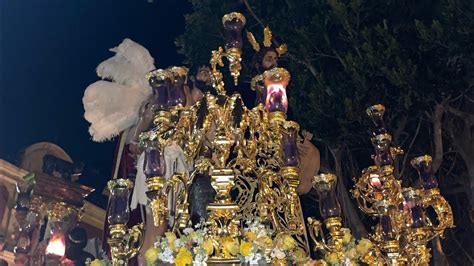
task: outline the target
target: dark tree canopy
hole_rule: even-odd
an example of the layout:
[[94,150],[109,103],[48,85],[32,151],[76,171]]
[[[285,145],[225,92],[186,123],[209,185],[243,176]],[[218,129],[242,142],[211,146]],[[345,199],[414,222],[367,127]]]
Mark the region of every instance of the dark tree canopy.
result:
[[[400,145],[406,153],[397,160],[396,171],[406,185],[416,185],[415,173],[409,165],[410,158],[430,153],[433,157],[442,192],[452,204],[457,228],[447,231],[445,250],[451,262],[461,265],[472,263],[473,241],[468,236],[473,234],[474,211],[474,1],[462,0],[411,1],[389,0],[385,1],[337,0],[284,0],[250,1],[192,0],[193,13],[186,15],[186,32],[176,40],[179,51],[186,56],[187,63],[197,65],[209,63],[210,51],[223,45],[224,39],[220,25],[221,15],[233,11],[243,12],[247,19],[247,30],[252,31],[260,41],[263,27],[269,25],[273,32],[275,43],[288,43],[289,51],[279,62],[291,72],[292,78],[288,89],[292,118],[315,135],[317,145],[326,159],[328,166],[337,172],[347,187],[352,186],[351,178],[360,175],[360,171],[371,164],[370,155],[373,151],[369,139],[367,117],[364,110],[372,104],[381,103],[387,107],[386,120],[396,145]],[[248,42],[244,48],[244,66],[249,65],[253,52]],[[250,70],[244,73],[244,79],[249,80]],[[338,191],[348,200],[347,192]],[[360,219],[353,215],[345,219]]]

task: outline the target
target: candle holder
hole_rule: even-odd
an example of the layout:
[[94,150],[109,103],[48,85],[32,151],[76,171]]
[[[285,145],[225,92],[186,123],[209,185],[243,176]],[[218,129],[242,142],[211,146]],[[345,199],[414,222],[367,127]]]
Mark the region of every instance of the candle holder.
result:
[[417,170],[423,189],[421,196],[423,209],[432,207],[436,214],[437,223],[427,219],[427,226],[431,234],[430,238],[440,235],[442,236],[446,229],[454,226],[454,220],[451,208],[448,202],[441,196],[437,181],[432,168],[432,157],[427,155],[414,158],[411,162],[412,166]]
[[[372,121],[372,130],[371,139],[375,150],[374,165],[367,168],[363,171],[362,175],[356,182],[353,194],[356,199],[361,210],[368,214],[380,218],[374,233],[371,237],[375,244],[375,251],[372,255],[372,260],[385,261],[391,265],[427,265],[430,259],[429,250],[426,246],[429,240],[434,237],[442,235],[446,228],[453,226],[453,218],[450,206],[440,194],[435,177],[432,170],[432,159],[428,155],[417,157],[411,161],[412,166],[418,171],[422,189],[402,188],[400,180],[394,176],[393,163],[396,156],[403,153],[399,147],[391,147],[392,136],[387,132],[383,118],[385,107],[379,104],[368,108],[367,113]],[[427,208],[431,208],[435,211],[437,222],[431,221],[425,213]]]
[[240,13],[236,12],[232,12],[223,16],[222,21],[226,34],[226,42],[225,47],[227,58],[229,61],[229,70],[234,79],[234,85],[237,86],[238,84],[238,79],[240,75],[241,68],[241,56],[243,43],[242,40],[242,30],[246,23],[245,17]]
[[286,113],[288,109],[288,101],[286,92],[286,88],[288,84],[291,77],[289,73],[286,69],[282,68],[275,68],[265,71],[263,74],[264,83],[266,88],[267,94],[265,105],[265,109],[270,115],[270,123],[283,123],[286,119]]
[[342,230],[341,208],[335,192],[337,181],[337,176],[333,174],[328,173],[326,174],[315,175],[312,181],[314,190],[315,188],[319,196],[319,207],[320,213],[324,221],[325,226],[329,232],[329,239],[326,241],[324,232],[322,228],[322,223],[314,218],[308,218],[310,229],[310,236],[315,244],[314,250],[317,251],[329,252],[338,254],[338,258],[342,258],[344,232]]
[[168,201],[167,194],[165,190],[166,184],[165,174],[166,168],[164,157],[161,152],[159,148],[152,146],[148,146],[145,150],[144,169],[144,173],[146,177],[146,183],[148,190],[146,193],[148,198],[150,199],[150,206],[152,210],[153,215],[154,225],[157,227],[164,223],[166,218],[168,214]]
[[156,114],[154,119],[154,123],[156,126],[160,126],[164,129],[168,128],[171,122],[170,119],[171,113],[169,112],[170,102],[170,89],[173,77],[172,71],[161,69],[157,69],[152,71],[151,71],[146,75],[146,79],[147,79],[153,91],[153,108]]
[[129,209],[129,204],[130,190],[132,189],[133,185],[131,181],[126,179],[118,179],[108,181],[108,188],[110,192],[108,215],[109,229],[110,235],[107,241],[111,249],[112,265],[128,265],[128,260],[137,255],[143,243],[144,238],[143,233],[144,227],[143,222],[128,229],[126,225],[129,219],[130,212]]
[[169,91],[169,104],[172,108],[180,110],[186,105],[186,97],[184,91],[184,85],[186,81],[188,72],[188,68],[181,66],[174,66],[169,68],[172,78],[172,80]]

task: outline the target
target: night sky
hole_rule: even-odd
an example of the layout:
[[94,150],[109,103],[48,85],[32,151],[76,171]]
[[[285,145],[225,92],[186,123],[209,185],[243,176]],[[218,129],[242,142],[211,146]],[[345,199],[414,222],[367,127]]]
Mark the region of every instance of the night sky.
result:
[[[77,162],[85,162],[84,177],[79,182],[98,188],[99,192],[111,175],[112,163],[116,142],[112,141],[101,143],[93,142],[88,133],[88,123],[83,117],[82,97],[87,86],[97,80],[95,69],[98,64],[113,55],[108,49],[118,45],[125,38],[130,38],[147,48],[155,59],[155,64],[157,68],[180,64],[183,58],[176,53],[175,38],[184,31],[184,14],[191,12],[191,5],[185,0],[154,0],[151,4],[146,0],[112,0],[76,1],[54,0],[0,0],[0,117],[1,121],[0,140],[0,158],[16,164],[21,150],[34,143],[44,141],[52,142],[60,146]],[[96,192],[91,197],[92,202],[100,199],[100,193]]]

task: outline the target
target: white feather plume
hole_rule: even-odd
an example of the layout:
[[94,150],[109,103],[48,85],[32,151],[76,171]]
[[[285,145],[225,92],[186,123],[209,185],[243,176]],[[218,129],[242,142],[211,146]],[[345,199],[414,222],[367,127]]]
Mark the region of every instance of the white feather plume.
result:
[[138,112],[144,101],[150,96],[152,91],[145,77],[146,73],[154,69],[154,60],[149,53],[147,49],[129,39],[125,39],[119,46],[111,49],[116,55],[100,63],[97,69],[98,76],[104,79],[108,79],[113,81],[98,81],[88,86],[84,94],[83,101],[85,112],[84,116],[87,121],[91,123],[89,131],[94,141],[100,142],[111,139],[116,136],[122,131],[136,124],[138,120]]

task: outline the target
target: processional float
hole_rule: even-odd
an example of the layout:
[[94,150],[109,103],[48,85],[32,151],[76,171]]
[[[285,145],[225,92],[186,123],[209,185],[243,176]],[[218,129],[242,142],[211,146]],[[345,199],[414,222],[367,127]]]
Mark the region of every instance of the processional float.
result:
[[[346,263],[352,260],[344,248],[344,232],[341,209],[335,192],[336,176],[332,174],[321,174],[314,177],[313,186],[320,195],[319,207],[323,221],[312,218],[305,222],[296,189],[299,184],[297,137],[299,126],[296,122],[287,120],[286,112],[288,107],[286,89],[290,79],[290,73],[285,68],[273,68],[253,79],[264,83],[267,93],[265,103],[248,109],[238,93],[227,95],[222,70],[225,58],[235,85],[239,82],[243,41],[241,33],[246,21],[241,13],[226,14],[222,19],[227,39],[225,46],[213,51],[210,60],[212,83],[215,93],[207,92],[201,100],[193,106],[185,107],[184,84],[187,78],[187,68],[173,67],[151,71],[147,78],[153,90],[154,118],[152,128],[140,134],[140,141],[145,153],[144,172],[146,177],[147,195],[156,227],[167,222],[172,236],[189,236],[192,231],[189,196],[194,180],[200,176],[209,176],[215,193],[214,201],[207,206],[207,219],[199,224],[204,233],[192,243],[206,247],[201,263],[250,263],[241,259],[258,248],[261,253],[257,263],[292,264],[308,262],[310,255],[308,232],[314,244],[314,254],[323,258],[332,253],[336,263]],[[372,265],[423,265],[429,262],[429,250],[426,246],[429,240],[442,234],[446,228],[453,226],[452,212],[449,205],[440,194],[431,167],[431,159],[428,155],[416,158],[411,163],[420,173],[422,188],[401,188],[400,181],[393,173],[393,158],[402,152],[400,148],[390,147],[391,137],[383,123],[384,106],[375,104],[367,111],[374,124],[372,140],[375,149],[374,166],[367,168],[356,182],[353,194],[363,212],[377,218],[378,222],[360,261]],[[109,244],[111,248],[112,264],[117,265],[125,263],[139,251],[143,238],[143,225],[126,228],[131,181],[119,179],[108,182],[111,194],[108,220],[110,225]],[[267,239],[260,243],[243,222],[267,228]],[[178,248],[182,258],[192,257],[192,261],[183,260],[175,264],[195,263],[196,249]],[[170,166],[164,156],[169,148],[182,154]],[[425,214],[429,207],[437,213],[434,219]],[[158,257],[162,258],[166,248],[157,245]],[[312,263],[327,265],[327,259],[315,259]],[[250,251],[245,249],[245,243],[250,243]],[[275,245],[284,252],[275,252]],[[292,258],[287,257],[289,249],[293,254]]]

